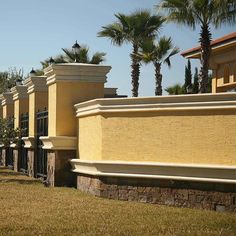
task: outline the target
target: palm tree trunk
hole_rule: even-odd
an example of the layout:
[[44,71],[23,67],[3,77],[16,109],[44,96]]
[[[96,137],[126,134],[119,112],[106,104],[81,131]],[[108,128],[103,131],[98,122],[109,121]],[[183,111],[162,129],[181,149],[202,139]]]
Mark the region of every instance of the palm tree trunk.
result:
[[201,67],[199,77],[200,81],[199,86],[199,93],[207,93],[208,82],[208,78],[209,62],[211,50],[210,41],[211,43],[211,37],[210,28],[208,24],[205,24],[201,26],[200,38],[201,50]]
[[132,96],[134,97],[138,97],[139,82],[140,70],[140,64],[138,59],[136,55],[137,55],[138,51],[138,46],[135,44],[133,44],[133,51],[131,55],[132,63],[131,67],[132,69],[131,73],[132,81]]
[[162,80],[161,67],[161,63],[156,62],[154,63],[155,69],[155,96],[162,96]]

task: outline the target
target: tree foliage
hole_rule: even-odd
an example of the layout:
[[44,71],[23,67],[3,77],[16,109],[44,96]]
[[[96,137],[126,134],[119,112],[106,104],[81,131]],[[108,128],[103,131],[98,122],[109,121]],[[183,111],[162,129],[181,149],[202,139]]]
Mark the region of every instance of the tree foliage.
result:
[[180,24],[186,25],[194,29],[196,28],[196,25],[200,25],[201,30],[199,40],[201,48],[201,66],[199,76],[200,81],[199,92],[204,93],[208,92],[208,78],[209,62],[211,51],[211,45],[210,47],[211,37],[210,26],[216,27],[216,28],[226,23],[233,24],[236,20],[236,0],[161,0],[158,8],[166,12],[167,20]]
[[175,84],[175,85],[167,87],[165,90],[167,92],[168,92],[169,95],[177,95],[184,94],[186,93],[184,87],[180,84]]
[[109,38],[114,45],[120,46],[124,43],[132,43],[132,53],[130,54],[131,60],[131,73],[132,95],[136,98],[138,95],[139,84],[140,68],[140,59],[136,56],[141,45],[144,40],[150,39],[154,39],[157,35],[161,28],[164,21],[163,17],[156,15],[151,15],[150,11],[140,10],[142,11],[137,11],[129,15],[119,13],[115,15],[116,19],[116,22],[103,27],[101,31],[97,33],[99,37],[105,37]]
[[12,143],[16,143],[18,141],[21,134],[21,129],[17,128],[18,129],[14,129],[14,124],[13,126],[14,121],[13,118],[0,118],[0,143],[6,145],[4,146],[8,146]]
[[199,80],[198,69],[199,68],[195,67],[194,77],[193,86],[193,93],[196,94],[199,92]]
[[187,65],[185,67],[185,78],[184,89],[187,94],[187,88],[192,87],[192,75],[191,68],[191,64],[190,60],[188,60]]
[[155,42],[152,40],[147,40],[142,43],[139,52],[137,53],[137,57],[142,61],[145,63],[153,63],[155,68],[155,95],[158,96],[162,95],[162,75],[161,70],[162,64],[166,64],[169,67],[171,67],[171,63],[170,58],[175,55],[179,52],[179,48],[173,45],[172,40],[170,37],[168,38],[164,36],[159,38],[159,40]]
[[[76,59],[77,64],[78,63],[95,64],[99,64],[105,61],[105,59],[106,53],[102,52],[95,52],[90,59],[89,54],[89,47],[88,47],[85,45],[84,45],[79,49],[79,53],[75,54],[72,49],[66,48],[62,48],[63,53],[58,55],[54,57],[47,58],[46,60],[40,62],[42,66],[42,69],[44,69],[48,67],[51,63],[51,61],[53,58],[53,63],[57,64],[62,63],[74,63]],[[38,70],[39,74],[41,75],[43,71],[44,70]]]
[[14,67],[13,68],[9,68],[8,71],[0,72],[0,93],[6,92],[8,90],[15,86],[17,82],[22,82],[24,78],[24,74],[23,69],[18,69]]

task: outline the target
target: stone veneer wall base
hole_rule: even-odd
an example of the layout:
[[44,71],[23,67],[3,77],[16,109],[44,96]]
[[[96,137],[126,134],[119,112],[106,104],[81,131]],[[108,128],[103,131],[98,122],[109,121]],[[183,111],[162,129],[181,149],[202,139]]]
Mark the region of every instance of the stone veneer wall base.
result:
[[35,174],[36,174],[35,171],[35,167],[36,163],[34,161],[35,157],[34,159],[35,154],[34,156],[35,152],[34,149],[28,149],[27,160],[27,166],[28,172],[28,176],[32,177],[36,177]]
[[18,149],[14,149],[13,152],[13,170],[16,172],[20,171],[19,170],[19,157],[18,153],[19,153]]
[[150,179],[127,178],[117,177],[101,177],[79,174],[77,177],[77,188],[82,191],[97,196],[105,198],[129,201],[135,201],[172,206],[194,208],[210,210],[236,212],[236,188],[235,184],[212,183],[200,182],[181,181]]
[[4,166],[5,168],[6,164],[6,149],[4,148],[2,149],[1,158],[2,166]]

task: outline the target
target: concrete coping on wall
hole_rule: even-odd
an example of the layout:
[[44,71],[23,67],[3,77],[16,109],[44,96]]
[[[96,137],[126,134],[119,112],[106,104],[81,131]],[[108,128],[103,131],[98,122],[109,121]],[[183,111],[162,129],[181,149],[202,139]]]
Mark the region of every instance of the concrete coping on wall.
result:
[[43,143],[43,149],[52,150],[76,150],[77,148],[77,137],[65,136],[53,136],[55,137],[49,136],[43,136],[39,138]]
[[11,143],[10,146],[12,148],[18,148],[18,145],[15,143]]
[[11,91],[13,94],[13,100],[23,99],[28,98],[27,90],[27,86],[25,85],[18,85],[14,87],[11,90]]
[[75,105],[76,113],[77,117],[79,117],[102,113],[123,112],[141,112],[164,111],[185,110],[224,109],[236,109],[236,93],[222,93],[218,94],[202,94],[186,95],[164,96],[151,97],[129,98],[118,98],[100,99],[96,99],[81,103]]
[[46,86],[46,81],[47,77],[45,76],[31,76],[29,77],[25,80],[23,81],[23,85],[27,86],[27,90],[28,94],[35,92],[40,92],[47,91],[48,89],[47,84]]
[[2,106],[9,104],[13,104],[13,93],[11,92],[6,92],[2,94],[3,99],[2,100],[2,104],[1,102]]
[[226,165],[211,165],[189,164],[170,163],[148,162],[136,162],[114,161],[93,161],[87,160],[73,159],[70,161],[72,166],[72,171],[79,174],[83,174],[95,176],[119,177],[134,178],[164,179],[188,181],[213,182],[221,183],[236,184],[236,166],[234,165],[230,166]]
[[31,136],[27,137],[22,137],[22,139],[24,142],[25,143],[24,148],[34,148],[35,142],[35,137],[34,136]]
[[61,63],[57,64],[53,64],[48,67],[44,69],[44,73],[47,77],[47,85],[49,85],[55,83],[56,81],[61,82],[82,82],[101,83],[105,83],[107,78],[106,76],[109,71],[111,70],[111,66],[101,65],[90,64],[78,63]]

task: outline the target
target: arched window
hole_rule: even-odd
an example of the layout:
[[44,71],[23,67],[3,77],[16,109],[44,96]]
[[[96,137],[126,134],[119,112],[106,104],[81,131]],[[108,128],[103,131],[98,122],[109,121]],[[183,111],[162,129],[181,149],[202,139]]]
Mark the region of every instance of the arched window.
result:
[[224,83],[229,83],[230,81],[230,75],[229,70],[229,66],[225,66],[224,71]]

